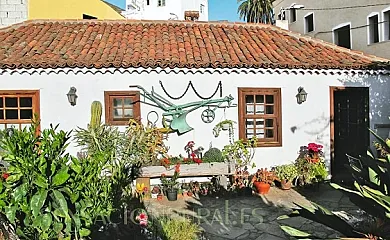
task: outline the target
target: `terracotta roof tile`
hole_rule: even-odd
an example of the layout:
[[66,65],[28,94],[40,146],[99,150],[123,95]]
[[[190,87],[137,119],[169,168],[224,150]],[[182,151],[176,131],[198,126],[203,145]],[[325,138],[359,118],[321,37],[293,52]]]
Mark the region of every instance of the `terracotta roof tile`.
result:
[[34,20],[19,24],[0,30],[0,68],[48,68],[81,67],[95,68],[108,67],[153,67],[172,68],[176,67],[195,68],[238,68],[243,67],[266,68],[359,69],[367,69],[374,63],[388,60],[346,49],[319,40],[306,37],[270,25],[256,24],[198,22],[166,21],[133,21],[65,20]]

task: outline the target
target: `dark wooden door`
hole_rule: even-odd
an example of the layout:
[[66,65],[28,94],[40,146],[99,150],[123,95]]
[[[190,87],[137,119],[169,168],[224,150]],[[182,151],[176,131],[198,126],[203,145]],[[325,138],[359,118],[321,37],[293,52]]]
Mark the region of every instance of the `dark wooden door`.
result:
[[333,115],[332,122],[333,127],[332,128],[332,160],[331,165],[332,177],[332,181],[348,184],[352,183],[352,177],[348,170],[344,166],[349,162],[346,154],[350,155],[357,158],[361,155],[365,155],[369,146],[369,133],[368,129],[369,125],[369,88],[357,87],[349,87],[345,88],[331,88],[331,104],[333,106],[331,114]]

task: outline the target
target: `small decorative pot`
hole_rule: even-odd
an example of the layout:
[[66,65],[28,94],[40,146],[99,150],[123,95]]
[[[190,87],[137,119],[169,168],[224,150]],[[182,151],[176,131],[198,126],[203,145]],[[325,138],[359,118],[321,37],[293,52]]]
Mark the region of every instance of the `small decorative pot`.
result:
[[292,185],[291,181],[283,180],[281,182],[281,189],[286,190],[287,190],[291,189]]
[[158,195],[158,193],[151,193],[151,198],[153,199],[157,199]]
[[176,189],[169,189],[166,191],[167,199],[170,201],[176,201],[177,199],[178,194],[178,190]]
[[222,130],[226,131],[229,130],[230,124],[228,123],[224,123],[226,124],[222,124]]
[[256,189],[259,194],[267,194],[269,192],[270,188],[270,184],[263,182],[254,182],[253,185],[254,185]]
[[162,194],[158,194],[157,196],[157,200],[162,200],[163,199],[163,195]]

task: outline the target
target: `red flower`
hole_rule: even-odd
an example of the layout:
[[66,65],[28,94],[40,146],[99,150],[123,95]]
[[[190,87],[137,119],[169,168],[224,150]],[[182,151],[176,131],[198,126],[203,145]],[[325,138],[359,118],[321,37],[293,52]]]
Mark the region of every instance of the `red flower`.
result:
[[2,176],[2,178],[6,180],[9,176],[9,174],[7,173],[3,173]]
[[202,160],[198,158],[196,158],[192,160],[194,161],[194,162],[198,164],[202,163]]
[[177,163],[175,167],[175,172],[180,173],[180,163]]
[[196,156],[196,155],[193,151],[191,154],[192,159],[193,158],[197,157]]
[[161,177],[164,178],[166,177],[166,174],[161,174]]
[[144,187],[143,191],[146,192],[148,192],[148,188],[146,187]]

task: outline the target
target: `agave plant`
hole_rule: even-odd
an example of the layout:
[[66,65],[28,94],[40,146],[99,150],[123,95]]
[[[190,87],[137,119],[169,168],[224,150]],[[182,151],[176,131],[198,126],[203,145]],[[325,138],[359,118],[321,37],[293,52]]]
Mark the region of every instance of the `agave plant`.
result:
[[[313,208],[298,205],[298,208],[289,215],[282,216],[278,219],[285,219],[289,217],[293,217],[300,216],[318,222],[338,231],[347,237],[367,237],[371,239],[390,239],[390,233],[390,200],[389,190],[390,186],[390,154],[382,155],[376,158],[371,151],[367,151],[367,156],[362,156],[358,159],[348,155],[350,162],[347,167],[350,171],[354,179],[354,189],[350,189],[336,184],[330,184],[333,188],[344,191],[350,198],[352,202],[367,213],[376,218],[377,223],[381,224],[378,232],[371,229],[359,229],[349,224],[344,220],[325,208],[313,203]],[[312,238],[314,237],[310,234],[288,226],[280,226],[286,233],[292,236],[302,238]],[[377,140],[376,148],[379,144],[383,152],[390,153],[390,139],[384,140],[374,132],[370,130]]]

